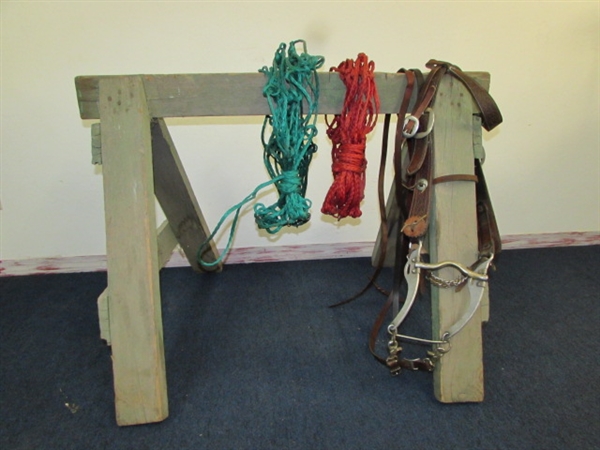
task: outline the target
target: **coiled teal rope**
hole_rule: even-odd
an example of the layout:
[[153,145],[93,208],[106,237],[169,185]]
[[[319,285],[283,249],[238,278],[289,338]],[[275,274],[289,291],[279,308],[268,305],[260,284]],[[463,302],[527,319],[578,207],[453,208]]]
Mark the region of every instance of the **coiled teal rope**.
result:
[[[275,54],[272,67],[259,70],[268,77],[263,93],[267,99],[271,114],[265,117],[262,133],[265,166],[279,193],[279,200],[269,207],[259,203],[254,207],[255,219],[258,227],[272,234],[276,233],[286,226],[299,226],[309,221],[311,201],[303,197],[306,195],[308,167],[318,146],[312,141],[317,134],[316,121],[316,113],[318,105],[319,84],[316,72],[324,63],[324,57],[308,55],[305,41],[291,41],[286,57],[286,44],[281,44]],[[265,140],[265,132],[268,124],[273,129],[268,140]],[[303,53],[299,54],[295,48],[298,43],[303,43]],[[305,103],[307,110],[304,114]]]
[[[271,234],[275,234],[285,226],[299,226],[307,222],[310,218],[311,201],[305,198],[307,183],[308,168],[317,146],[312,139],[317,135],[316,114],[318,104],[319,86],[316,70],[324,64],[324,57],[308,55],[305,41],[298,40],[290,43],[286,57],[286,46],[283,42],[276,51],[272,67],[264,67],[258,71],[267,75],[267,81],[262,93],[267,99],[271,114],[266,116],[262,126],[261,137],[264,151],[263,158],[270,180],[259,185],[243,200],[226,211],[211,234],[200,247],[197,253],[197,258],[200,265],[206,268],[213,267],[221,263],[230,250],[241,209],[246,204],[255,198],[260,190],[274,184],[278,190],[279,198],[277,202],[268,207],[263,204],[255,204],[254,209],[255,220],[260,229],[264,229]],[[225,249],[215,261],[207,262],[202,259],[202,255],[224,222],[231,214],[235,214]],[[269,140],[265,139],[267,125],[273,128]],[[303,52],[299,54],[296,49],[298,42],[303,44]]]

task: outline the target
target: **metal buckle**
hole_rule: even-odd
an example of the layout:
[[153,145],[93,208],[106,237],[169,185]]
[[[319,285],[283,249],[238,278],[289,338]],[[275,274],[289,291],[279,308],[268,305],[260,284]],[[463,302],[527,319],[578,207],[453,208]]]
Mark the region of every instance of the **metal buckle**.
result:
[[[411,138],[420,139],[424,138],[430,134],[433,128],[435,120],[435,115],[433,109],[430,107],[425,110],[424,114],[426,113],[428,114],[427,121],[427,126],[425,130],[419,133],[420,123],[419,118],[409,113],[405,115],[402,134],[405,138],[409,139]],[[414,124],[413,125],[411,131],[406,131],[410,123]]]
[[[404,121],[402,133],[404,137],[408,139],[412,138],[417,134],[419,126],[419,119],[411,114],[406,114]],[[414,124],[412,130],[409,132],[406,131],[407,127],[411,122]]]

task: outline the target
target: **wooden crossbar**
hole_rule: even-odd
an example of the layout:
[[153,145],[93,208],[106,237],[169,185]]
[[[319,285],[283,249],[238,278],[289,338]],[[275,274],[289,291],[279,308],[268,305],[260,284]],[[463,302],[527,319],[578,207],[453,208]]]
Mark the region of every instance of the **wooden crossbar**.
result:
[[[138,75],[144,84],[150,116],[157,118],[211,116],[248,116],[269,114],[268,105],[262,93],[266,77],[260,73],[243,73],[231,74],[216,74]],[[406,77],[400,73],[376,73],[375,78],[381,102],[380,114],[393,114],[398,112],[403,93],[406,86]],[[101,80],[122,77],[120,76],[78,76],[75,81],[81,119],[99,119],[98,105]],[[345,93],[345,87],[336,73],[319,73],[320,93],[317,114],[335,114],[342,110]],[[485,87],[489,86],[489,74],[484,72],[467,73]]]
[[[160,298],[159,273],[176,244],[181,246],[194,270],[201,270],[196,261],[196,251],[209,235],[209,231],[164,120],[169,117],[262,115],[270,113],[262,92],[266,77],[259,73],[240,74],[192,74],[168,75],[80,76],[75,79],[81,119],[100,119],[101,123],[92,125],[94,161],[102,163],[106,222],[108,287],[98,300],[102,336],[112,347],[116,418],[120,426],[162,421],[168,416],[168,404]],[[466,337],[447,355],[435,379],[435,392],[440,401],[481,401],[483,390],[481,364],[481,330],[479,324],[471,325]],[[453,167],[455,156],[460,153],[460,164],[473,159],[474,140],[482,140],[473,132],[471,117],[478,112],[452,79],[447,76],[440,89],[445,89],[448,120],[436,119],[436,135],[444,137],[446,150],[454,155],[435,167],[436,173],[448,174],[450,170],[468,171],[467,166]],[[436,188],[436,194],[453,200],[451,206],[438,207],[429,246],[433,254],[445,256],[455,243],[437,243],[437,237],[452,229],[446,222],[453,221],[452,208],[475,208],[471,187],[450,185]],[[397,114],[405,87],[405,75],[396,73],[376,73],[376,81],[381,101],[381,114]],[[319,73],[320,91],[318,114],[335,114],[341,110],[346,89],[336,74]],[[448,291],[434,294],[433,328],[440,329],[459,312],[460,304]],[[469,216],[469,226],[461,231],[461,241],[470,249],[476,242],[473,217]],[[155,222],[154,197],[159,201],[167,220],[157,231]],[[486,89],[489,85],[489,73],[469,72]],[[212,241],[202,259],[214,260],[219,256],[216,247]],[[444,148],[443,142],[436,142],[435,147]],[[452,234],[443,236],[447,240],[455,239]],[[393,208],[387,211],[393,222]],[[375,252],[382,250],[376,245]]]

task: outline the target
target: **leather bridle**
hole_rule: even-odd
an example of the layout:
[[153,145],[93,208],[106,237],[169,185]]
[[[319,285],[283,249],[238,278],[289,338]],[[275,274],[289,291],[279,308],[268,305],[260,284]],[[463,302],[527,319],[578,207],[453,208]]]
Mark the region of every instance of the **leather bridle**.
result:
[[[431,132],[434,127],[434,102],[439,83],[444,75],[449,74],[461,81],[470,92],[480,111],[483,127],[489,131],[502,122],[502,116],[496,104],[487,91],[458,67],[446,62],[431,60],[425,65],[430,71],[425,79],[419,70],[399,70],[406,75],[406,87],[398,114],[393,159],[395,174],[395,196],[400,217],[395,246],[395,265],[392,289],[385,304],[376,318],[369,339],[369,349],[377,360],[388,367],[392,374],[398,374],[402,369],[432,371],[437,361],[450,350],[452,337],[459,333],[472,317],[480,305],[488,279],[487,272],[494,259],[501,251],[501,243],[498,229],[479,159],[474,160],[474,174],[454,174],[433,178],[434,141]],[[428,230],[433,184],[467,180],[476,183],[476,199],[479,257],[470,267],[454,261],[427,263],[422,260],[423,239]],[[470,301],[460,318],[436,339],[425,339],[400,334],[399,328],[411,309],[417,296],[423,273],[427,274],[428,281],[440,287],[469,288]],[[383,187],[391,114],[385,115],[378,186],[378,196],[381,219],[381,251],[371,282],[357,295],[341,304],[345,303],[359,296],[374,283],[382,268],[388,245],[390,227],[387,220]],[[402,341],[434,346],[424,358],[413,359],[401,358]],[[375,350],[377,338],[391,307],[393,318],[387,328],[389,336],[387,357],[379,356]],[[452,267],[461,273],[461,277],[455,280],[444,280],[432,273],[446,267]],[[407,284],[407,293],[401,308],[402,287],[405,280]],[[410,114],[409,107],[414,92],[418,95]],[[403,271],[397,270],[402,261],[407,261]]]

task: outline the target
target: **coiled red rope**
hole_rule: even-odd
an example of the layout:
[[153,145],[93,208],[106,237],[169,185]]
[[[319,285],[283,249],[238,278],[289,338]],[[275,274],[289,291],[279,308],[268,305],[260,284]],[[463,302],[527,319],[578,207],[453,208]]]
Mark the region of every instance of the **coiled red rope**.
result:
[[363,53],[359,53],[356,60],[349,59],[330,69],[339,73],[340,78],[346,87],[346,93],[341,113],[335,115],[331,124],[325,119],[328,127],[327,134],[332,142],[332,169],[334,180],[327,194],[321,209],[322,213],[336,217],[338,220],[349,216],[355,218],[362,216],[360,204],[364,197],[367,161],[365,157],[366,139],[367,134],[372,131],[376,124],[380,104],[374,77],[374,63]]

